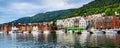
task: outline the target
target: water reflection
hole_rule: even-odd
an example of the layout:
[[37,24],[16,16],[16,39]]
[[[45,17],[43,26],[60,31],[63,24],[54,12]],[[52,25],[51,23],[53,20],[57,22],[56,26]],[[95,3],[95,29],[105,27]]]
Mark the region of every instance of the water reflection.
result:
[[14,33],[12,34],[0,34],[0,48],[42,48],[40,47],[47,48],[83,48],[87,47],[85,48],[90,47],[106,47],[111,48],[116,47],[120,47],[120,35],[118,34],[108,34],[110,35],[102,34],[64,34],[66,33],[62,34],[57,34],[53,33],[45,34],[39,33],[41,34],[30,34],[18,33]]

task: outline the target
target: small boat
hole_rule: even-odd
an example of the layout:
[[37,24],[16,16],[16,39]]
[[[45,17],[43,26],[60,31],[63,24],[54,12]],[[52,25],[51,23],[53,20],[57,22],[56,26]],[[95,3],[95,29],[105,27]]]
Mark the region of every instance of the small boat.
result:
[[93,34],[105,34],[103,32],[97,29],[92,28],[91,31]]
[[67,33],[73,34],[73,32],[74,31],[71,30],[67,31]]
[[119,31],[120,29],[118,28],[116,28],[112,30],[116,31]]
[[117,34],[117,31],[116,31],[112,29],[104,31],[107,33],[105,34]]
[[11,33],[21,33],[23,32],[16,27],[12,27],[12,30],[8,32]]
[[92,33],[94,34],[105,34],[103,32],[99,30],[94,30],[96,31]]
[[56,34],[61,34],[65,33],[65,30],[61,29],[63,30],[58,30],[57,29]]
[[14,32],[12,31],[7,32],[11,34]]
[[44,30],[43,33],[45,34],[49,34],[51,32],[48,30]]
[[0,31],[1,34],[5,32],[4,31]]
[[85,34],[89,34],[91,33],[86,30],[84,30],[80,33]]
[[29,33],[29,31],[23,31],[23,33]]
[[30,32],[34,34],[35,33],[37,33],[38,34],[42,32],[38,30],[34,30]]
[[30,32],[34,34],[34,33],[37,34],[35,33],[40,33],[42,31],[38,30],[38,27],[36,26],[34,26],[32,31]]

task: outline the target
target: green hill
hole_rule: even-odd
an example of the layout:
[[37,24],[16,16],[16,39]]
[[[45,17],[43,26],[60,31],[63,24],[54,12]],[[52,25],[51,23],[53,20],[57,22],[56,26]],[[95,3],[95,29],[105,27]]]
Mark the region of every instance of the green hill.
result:
[[43,13],[39,13],[35,15],[32,17],[27,17],[21,18],[17,20],[7,23],[4,24],[9,24],[16,23],[14,24],[19,23],[33,23],[44,22],[51,21],[59,19],[67,18],[75,16],[84,16],[100,13],[105,13],[107,15],[111,15],[109,16],[114,15],[115,10],[116,11],[120,14],[120,0],[95,0],[91,2],[87,4],[86,4],[81,7],[77,9],[73,9],[63,10],[55,11]]

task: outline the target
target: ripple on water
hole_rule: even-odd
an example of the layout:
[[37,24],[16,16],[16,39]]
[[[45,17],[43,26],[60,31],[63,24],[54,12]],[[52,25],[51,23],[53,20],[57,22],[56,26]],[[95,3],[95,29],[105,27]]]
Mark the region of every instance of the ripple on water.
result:
[[42,34],[35,35],[31,34],[3,34],[5,35],[1,34],[0,35],[0,48],[77,48],[84,47],[82,48],[87,47],[110,47],[108,46],[113,47],[120,47],[120,36],[119,34],[115,34],[111,35],[113,34],[108,35],[104,34],[88,34],[90,35],[86,34],[46,34],[48,35],[44,34],[40,33]]

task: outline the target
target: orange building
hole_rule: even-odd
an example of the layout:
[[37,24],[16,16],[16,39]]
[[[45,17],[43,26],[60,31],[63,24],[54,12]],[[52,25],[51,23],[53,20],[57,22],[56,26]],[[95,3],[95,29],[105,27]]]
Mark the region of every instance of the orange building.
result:
[[12,30],[12,26],[7,26],[7,31],[11,31]]
[[19,29],[23,31],[25,31],[25,25],[19,25]]
[[28,28],[29,31],[33,30],[33,25],[29,25]]
[[110,22],[111,28],[115,29],[113,28],[119,28],[119,18],[117,16],[113,16],[111,23]]
[[52,30],[52,27],[50,25],[46,28],[49,30]]
[[7,26],[4,26],[3,29],[4,31],[8,31],[8,30]]
[[40,25],[38,26],[39,30],[52,30],[52,27],[49,25]]
[[38,29],[41,30],[43,30],[43,25],[38,25]]

